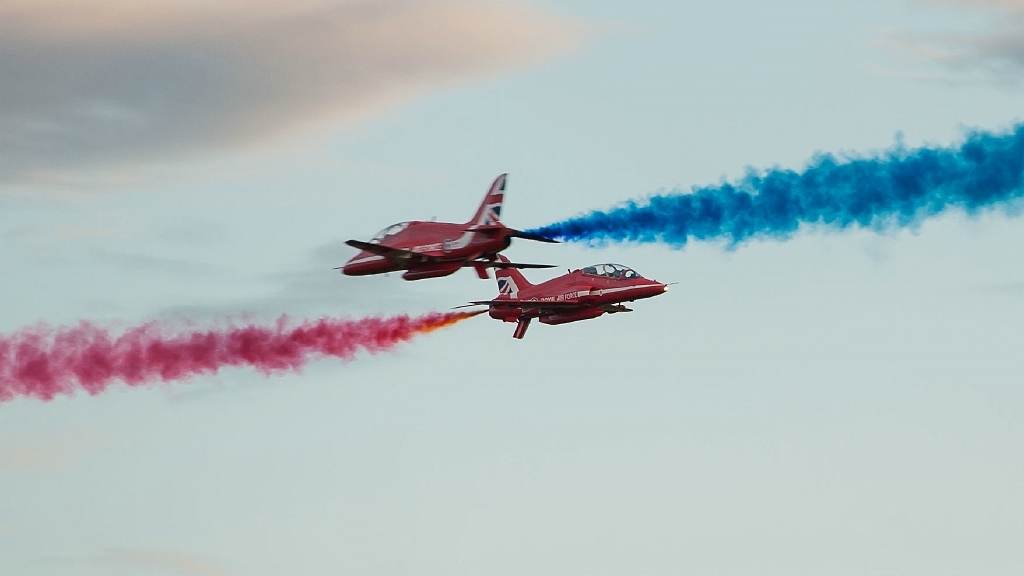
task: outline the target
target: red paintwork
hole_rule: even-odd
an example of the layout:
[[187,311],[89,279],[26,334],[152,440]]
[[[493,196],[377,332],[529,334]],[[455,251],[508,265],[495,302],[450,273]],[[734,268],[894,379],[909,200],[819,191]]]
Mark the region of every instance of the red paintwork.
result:
[[364,248],[342,268],[344,274],[354,276],[371,275],[406,270],[403,279],[412,280],[450,275],[462,267],[474,267],[481,278],[488,278],[486,268],[496,260],[496,255],[510,245],[512,237],[524,234],[503,225],[499,219],[508,174],[503,174],[495,180],[473,218],[466,224],[416,221],[397,224],[383,231],[369,243],[397,250],[391,253],[377,254]]
[[[517,269],[507,269],[496,271],[499,294],[494,300],[473,303],[489,305],[489,315],[493,318],[518,324],[514,337],[522,338],[531,320],[536,318],[542,323],[554,325],[596,318],[604,314],[631,311],[621,303],[660,295],[667,290],[667,285],[641,276],[628,268],[616,265],[604,264],[577,269],[569,273],[536,285],[530,284]],[[606,270],[613,275],[597,274]]]

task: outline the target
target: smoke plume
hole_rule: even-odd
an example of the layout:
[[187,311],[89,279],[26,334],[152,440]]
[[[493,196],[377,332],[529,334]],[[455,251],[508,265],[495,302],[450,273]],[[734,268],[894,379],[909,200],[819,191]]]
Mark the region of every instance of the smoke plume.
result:
[[910,150],[899,146],[875,157],[839,158],[829,154],[817,156],[803,172],[775,168],[765,171],[750,171],[738,182],[633,200],[606,211],[595,211],[528,231],[551,238],[596,244],[625,241],[664,243],[678,247],[690,240],[724,240],[732,246],[753,238],[788,238],[803,224],[837,230],[857,226],[879,231],[911,225],[954,208],[972,214],[985,209],[999,207],[1009,210],[1017,209],[1024,194],[1024,123],[1005,133],[971,132],[958,147],[924,147]]
[[184,331],[158,322],[150,322],[113,336],[108,330],[86,322],[70,327],[34,327],[0,338],[0,402],[24,396],[48,401],[60,394],[70,394],[80,389],[94,395],[118,381],[134,386],[158,381],[169,382],[204,374],[214,374],[226,366],[249,366],[266,375],[298,370],[314,359],[331,356],[350,362],[359,351],[374,353],[389,350],[400,343],[479,314],[480,313],[432,313],[420,316],[371,317],[360,319],[322,318],[292,326],[284,316],[271,326],[251,325],[218,329]]

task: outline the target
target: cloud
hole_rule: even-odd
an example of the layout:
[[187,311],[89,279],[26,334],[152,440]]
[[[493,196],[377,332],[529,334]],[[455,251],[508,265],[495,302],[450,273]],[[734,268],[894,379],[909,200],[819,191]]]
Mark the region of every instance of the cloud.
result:
[[990,12],[993,22],[983,30],[969,33],[898,34],[887,42],[890,46],[917,59],[937,64],[952,76],[947,79],[960,81],[981,78],[1007,85],[1017,86],[1024,82],[1024,0],[932,0],[936,3]]
[[149,273],[163,272],[180,275],[202,275],[207,276],[216,272],[220,269],[214,265],[191,260],[161,257],[142,253],[118,252],[103,250],[99,250],[94,253],[98,262],[119,268],[125,271]]
[[530,64],[575,46],[583,30],[579,23],[521,3],[474,0],[252,0],[149,0],[2,0],[0,8],[0,182],[35,179],[53,181],[69,170],[102,166],[114,169],[137,162],[181,158],[199,151],[257,143],[300,129],[343,123],[468,78],[494,74]]
[[54,430],[8,435],[0,439],[0,473],[5,472],[60,468],[71,464],[95,451],[110,439],[102,433],[90,430]]
[[1018,13],[1024,13],[1024,0],[939,0],[948,4],[959,5],[969,7],[993,8]]
[[91,556],[50,558],[49,560],[59,564],[76,566],[80,568],[91,567],[103,569],[107,573],[147,574],[173,576],[224,576],[230,573],[211,559],[202,555],[170,550],[160,550],[137,548],[120,548],[110,550]]
[[334,268],[342,265],[356,252],[340,240],[313,249],[303,261],[291,271],[258,276],[255,280],[274,286],[265,296],[253,298],[240,297],[212,303],[174,306],[163,310],[160,315],[167,318],[184,318],[196,320],[215,321],[227,317],[272,320],[284,313],[297,318],[330,315],[341,313],[355,317],[397,311],[416,313],[438,308],[438,302],[444,303],[441,308],[460,304],[465,300],[450,294],[450,288],[443,282],[419,283],[414,290],[396,274],[355,278],[343,275]]

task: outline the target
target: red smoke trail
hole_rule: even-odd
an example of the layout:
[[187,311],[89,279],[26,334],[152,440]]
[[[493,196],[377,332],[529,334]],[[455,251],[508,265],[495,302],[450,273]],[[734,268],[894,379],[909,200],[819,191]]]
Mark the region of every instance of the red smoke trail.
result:
[[225,366],[251,366],[265,375],[299,369],[313,359],[331,355],[350,362],[361,349],[373,353],[388,350],[402,342],[474,316],[481,312],[431,313],[417,317],[401,316],[354,319],[323,318],[290,328],[284,315],[272,326],[253,325],[201,331],[182,331],[154,322],[133,328],[114,338],[107,330],[85,322],[73,327],[52,328],[44,326],[26,329],[9,336],[0,336],[0,403],[23,395],[49,401],[58,394],[69,394],[80,388],[96,395],[118,380],[134,386],[150,382],[179,380],[200,374],[213,374]]

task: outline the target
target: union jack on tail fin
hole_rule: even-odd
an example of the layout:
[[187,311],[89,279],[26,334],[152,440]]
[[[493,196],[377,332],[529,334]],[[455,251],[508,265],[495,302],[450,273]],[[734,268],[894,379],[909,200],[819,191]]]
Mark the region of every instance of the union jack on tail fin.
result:
[[[511,267],[505,268],[497,268],[495,272],[499,293],[496,299],[518,299],[518,291],[533,286],[523,275],[518,269]],[[499,260],[504,263],[509,263],[508,259],[501,255],[498,255]]]
[[508,176],[506,172],[495,179],[473,218],[468,224],[471,226],[484,226],[501,225],[500,221],[501,211]]

